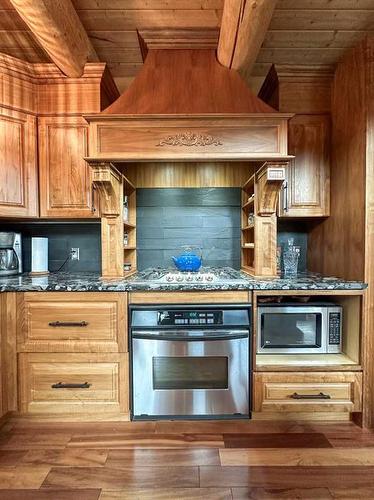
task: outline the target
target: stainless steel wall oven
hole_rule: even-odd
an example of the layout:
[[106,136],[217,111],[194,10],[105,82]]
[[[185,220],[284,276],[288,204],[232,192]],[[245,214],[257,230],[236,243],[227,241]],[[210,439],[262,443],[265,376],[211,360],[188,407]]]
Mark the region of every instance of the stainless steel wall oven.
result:
[[130,307],[130,345],[132,372],[132,419],[185,418],[248,418],[250,405],[250,326],[251,308],[247,305],[176,305],[134,306]]

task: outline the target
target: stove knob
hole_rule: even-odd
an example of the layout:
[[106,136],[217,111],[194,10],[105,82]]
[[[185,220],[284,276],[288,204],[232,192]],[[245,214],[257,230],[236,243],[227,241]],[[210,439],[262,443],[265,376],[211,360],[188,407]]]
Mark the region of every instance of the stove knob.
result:
[[203,280],[203,276],[199,275],[196,276],[196,281],[202,281]]
[[169,283],[170,282],[174,280],[174,277],[170,275],[166,277],[166,279]]
[[207,277],[206,275],[206,280],[209,281],[213,281],[213,276],[209,275]]
[[187,281],[192,281],[193,279],[192,275],[187,275],[186,280]]
[[179,275],[181,276],[177,276],[176,280],[179,282],[182,282],[184,280],[183,276]]

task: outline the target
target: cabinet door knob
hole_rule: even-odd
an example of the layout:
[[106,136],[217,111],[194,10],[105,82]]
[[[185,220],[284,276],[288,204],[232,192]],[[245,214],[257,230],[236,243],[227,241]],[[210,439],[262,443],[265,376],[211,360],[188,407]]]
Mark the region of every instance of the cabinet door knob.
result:
[[89,382],[81,383],[66,383],[58,382],[60,383],[52,384],[51,388],[56,389],[64,389],[68,388],[75,389],[88,389],[92,384],[87,383]]
[[49,326],[54,327],[84,327],[88,326],[89,323],[85,321],[77,322],[65,322],[56,321],[52,322],[48,322]]
[[324,400],[331,399],[331,396],[323,393],[323,392],[318,393],[320,394],[299,394],[295,392],[289,397],[296,400]]

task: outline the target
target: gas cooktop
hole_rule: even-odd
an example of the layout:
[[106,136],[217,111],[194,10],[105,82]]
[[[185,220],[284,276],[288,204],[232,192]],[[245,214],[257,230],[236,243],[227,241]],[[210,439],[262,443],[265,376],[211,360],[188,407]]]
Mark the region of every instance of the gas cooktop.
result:
[[245,281],[245,277],[240,272],[228,267],[216,268],[206,267],[197,272],[181,272],[174,269],[154,268],[139,272],[137,280],[160,283],[173,284],[216,284],[236,281]]

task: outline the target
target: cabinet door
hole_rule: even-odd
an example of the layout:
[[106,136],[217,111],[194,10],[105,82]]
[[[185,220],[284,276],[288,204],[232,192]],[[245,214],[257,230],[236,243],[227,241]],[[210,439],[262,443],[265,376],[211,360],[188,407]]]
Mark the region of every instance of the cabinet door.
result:
[[25,217],[38,215],[37,171],[36,156],[36,120],[34,116],[21,112],[0,108],[0,217]]
[[296,157],[290,162],[287,172],[286,184],[281,194],[279,216],[284,217],[320,217],[329,215],[330,205],[330,165],[329,160],[330,138],[330,119],[328,115],[298,115],[290,120],[288,136],[289,144],[289,154]]
[[40,186],[40,211],[42,217],[53,217],[76,218],[97,217],[98,215],[95,204],[91,170],[84,158],[88,153],[88,125],[82,117],[45,117],[39,119],[39,164]]

